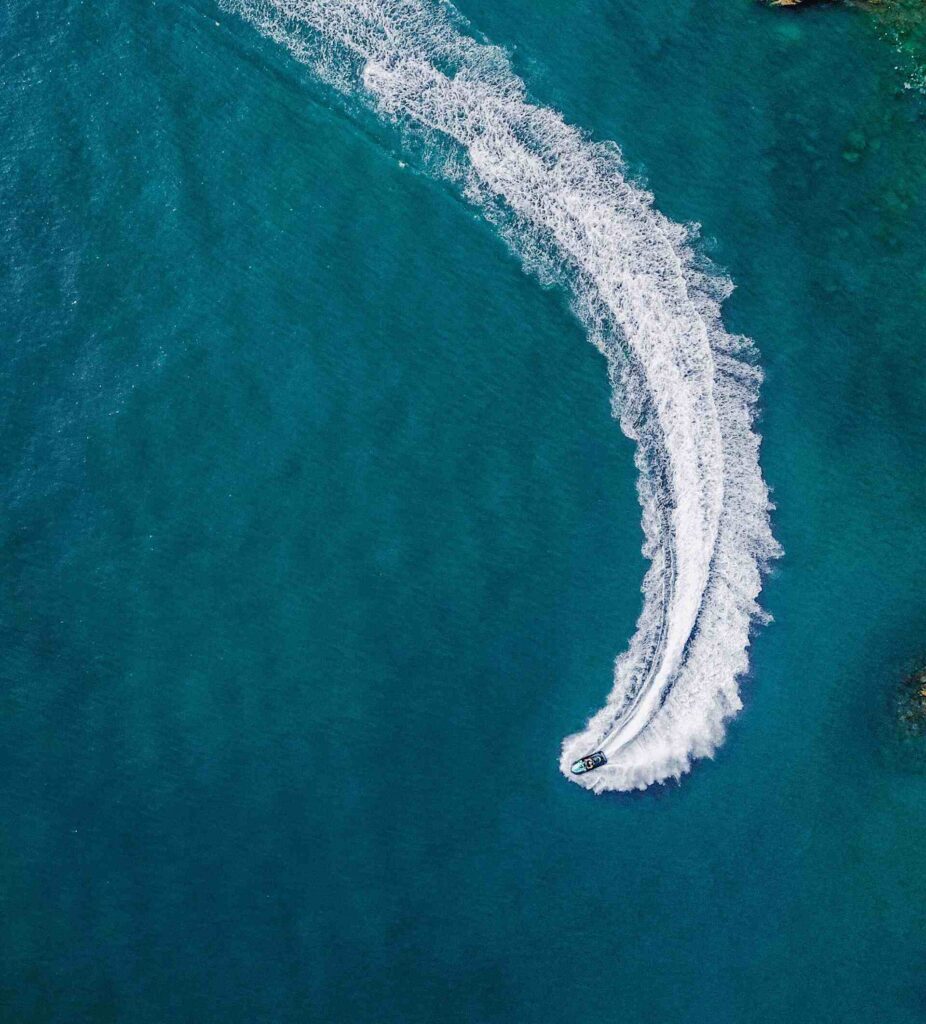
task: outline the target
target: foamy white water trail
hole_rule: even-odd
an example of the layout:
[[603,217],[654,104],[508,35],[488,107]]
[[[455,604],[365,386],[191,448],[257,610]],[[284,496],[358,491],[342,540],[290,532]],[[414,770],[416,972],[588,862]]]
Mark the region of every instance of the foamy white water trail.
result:
[[[561,769],[569,779],[596,791],[640,788],[687,772],[693,758],[711,755],[724,736],[726,720],[741,708],[737,678],[746,670],[751,621],[762,616],[756,602],[766,561],[780,553],[770,531],[768,493],[758,463],[759,440],[752,426],[760,376],[749,339],[725,333],[719,312],[730,283],[706,267],[693,250],[693,229],[672,223],[653,208],[651,196],[628,178],[617,146],[594,143],[553,110],[531,103],[502,50],[471,38],[462,18],[449,5],[412,0],[225,0],[227,5],[285,46],[336,91],[360,100],[402,127],[433,164],[494,222],[531,271],[567,287],[590,338],[607,358],[620,427],[636,442],[645,554],[651,563],[643,582],[643,606],[634,636],[615,664],[613,687],[604,707],[562,745]],[[601,749],[608,765],[586,775],[571,776],[569,766],[578,756]]]

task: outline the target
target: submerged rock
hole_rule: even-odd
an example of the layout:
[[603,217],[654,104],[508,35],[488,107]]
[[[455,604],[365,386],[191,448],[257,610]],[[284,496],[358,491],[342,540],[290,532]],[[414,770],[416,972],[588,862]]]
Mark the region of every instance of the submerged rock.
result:
[[922,662],[898,685],[896,684],[885,693],[886,713],[878,716],[875,731],[878,738],[879,758],[886,767],[893,771],[921,774],[926,773],[926,663]]
[[[869,11],[875,18],[879,33],[894,49],[900,61],[898,68],[906,77],[902,88],[926,94],[926,0],[836,0],[843,5]],[[773,7],[804,8],[815,4],[819,0],[759,0]],[[858,157],[848,156],[848,160],[854,162]]]
[[898,696],[897,705],[898,721],[904,733],[911,737],[926,737],[926,666],[911,674],[901,685]]

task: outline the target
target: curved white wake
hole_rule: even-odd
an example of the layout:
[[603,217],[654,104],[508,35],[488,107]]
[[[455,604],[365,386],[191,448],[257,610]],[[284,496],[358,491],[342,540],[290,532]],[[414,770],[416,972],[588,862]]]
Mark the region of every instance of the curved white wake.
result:
[[[618,148],[592,142],[553,111],[530,103],[502,51],[473,39],[452,7],[423,0],[225,0],[235,9],[310,65],[323,80],[344,94],[358,97],[404,128],[500,229],[527,266],[545,279],[565,282],[591,339],[607,357],[614,393],[614,408],[625,434],[636,440],[646,557],[652,561],[643,583],[643,609],[628,648],[616,661],[613,688],[604,707],[562,746],[561,769],[571,780],[595,790],[640,788],[687,771],[694,757],[710,755],[723,737],[725,720],[741,707],[736,678],[747,668],[746,649],[765,562],[779,553],[769,527],[769,499],[758,464],[758,438],[751,426],[761,372],[753,365],[750,341],[724,332],[719,307],[731,286],[697,262],[690,229],[672,223],[652,208],[652,196],[627,180]],[[607,753],[608,765],[578,778],[569,774],[570,761],[597,748]]]

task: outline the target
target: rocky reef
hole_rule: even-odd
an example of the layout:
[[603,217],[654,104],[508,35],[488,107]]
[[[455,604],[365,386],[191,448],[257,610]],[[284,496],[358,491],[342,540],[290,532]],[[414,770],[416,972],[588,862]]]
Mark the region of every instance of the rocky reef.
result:
[[908,673],[901,682],[887,687],[884,692],[886,714],[877,715],[873,720],[874,734],[877,738],[878,756],[884,766],[893,771],[920,774],[926,773],[926,662],[920,662],[918,667]]
[[926,94],[926,0],[870,0],[866,5],[876,16],[882,33],[894,47],[907,74],[906,86]]
[[[838,3],[867,11],[875,18],[879,33],[893,46],[901,62],[900,70],[904,71],[906,76],[905,88],[926,92],[926,0],[834,0]],[[803,8],[816,5],[820,0],[763,0],[772,7]]]
[[903,733],[912,738],[926,737],[926,667],[922,667],[904,680],[899,689],[897,700],[897,718]]

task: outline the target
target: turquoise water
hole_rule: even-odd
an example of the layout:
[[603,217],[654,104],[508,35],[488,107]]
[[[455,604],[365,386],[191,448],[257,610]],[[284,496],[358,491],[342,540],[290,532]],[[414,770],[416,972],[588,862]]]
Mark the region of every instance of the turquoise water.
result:
[[601,705],[640,609],[644,562],[632,446],[611,417],[607,370],[558,289],[542,289],[480,217],[370,112],[341,105],[281,47],[212,3],[66,4],[52,18],[16,0],[2,14],[4,165],[4,543],[2,771],[2,1020],[17,1021],[468,1022],[915,1022],[926,1018],[926,776],[892,747],[886,725],[892,686],[923,646],[926,216],[921,201],[926,146],[921,101],[901,90],[892,55],[862,15],[830,8],[788,17],[743,0],[722,4],[461,3],[475,29],[506,48],[533,96],[601,139],[616,139],[667,217],[703,224],[704,249],[738,286],[724,307],[728,327],[756,339],[766,377],[761,397],[762,468],[777,505],[772,524],[784,550],[760,597],[776,622],[754,634],[742,711],[716,755],[682,780],[638,794],[593,796],[565,783],[557,768],[561,740]]

